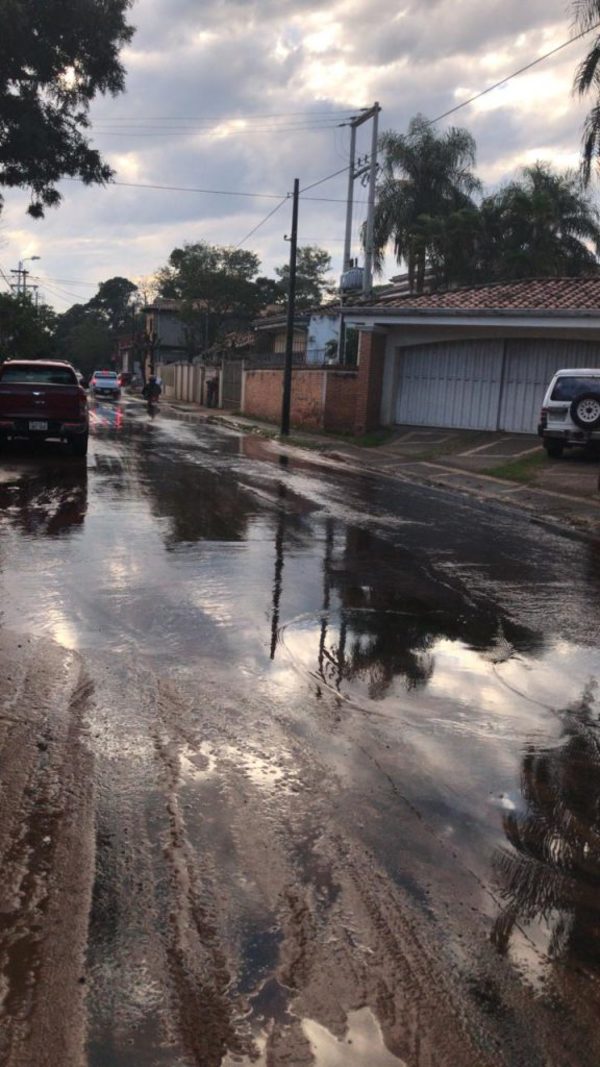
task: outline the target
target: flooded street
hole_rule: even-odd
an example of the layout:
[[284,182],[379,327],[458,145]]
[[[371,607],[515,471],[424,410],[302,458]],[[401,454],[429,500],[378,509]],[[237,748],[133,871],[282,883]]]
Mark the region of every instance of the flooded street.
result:
[[6,448],[0,462],[0,584],[2,687],[0,699],[0,1063],[12,1067],[297,1067],[488,1067],[596,1067],[600,1060],[600,546],[550,533],[516,511],[355,471],[341,462],[163,411],[151,420],[140,402],[95,407],[87,470],[59,449]]

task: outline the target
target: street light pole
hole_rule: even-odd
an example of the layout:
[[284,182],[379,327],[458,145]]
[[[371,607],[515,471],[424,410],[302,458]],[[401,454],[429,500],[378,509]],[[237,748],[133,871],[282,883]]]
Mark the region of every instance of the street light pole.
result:
[[292,379],[293,349],[295,313],[296,281],[297,245],[299,194],[299,179],[295,178],[294,183],[292,223],[290,242],[290,258],[286,342],[281,423],[281,436],[288,436],[290,429],[291,389]]

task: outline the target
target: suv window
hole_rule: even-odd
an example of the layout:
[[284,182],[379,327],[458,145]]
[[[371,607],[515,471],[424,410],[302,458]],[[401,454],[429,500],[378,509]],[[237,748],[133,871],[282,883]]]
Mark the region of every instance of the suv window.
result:
[[558,378],[555,385],[550,399],[554,401],[571,401],[583,393],[592,392],[600,394],[600,375],[596,377],[562,376]]
[[74,372],[67,368],[45,366],[33,367],[29,365],[13,365],[7,364],[0,371],[0,380],[4,383],[25,383],[59,385],[69,385],[78,384]]
[[94,373],[94,378],[105,378],[116,379],[117,377],[116,372],[98,371]]

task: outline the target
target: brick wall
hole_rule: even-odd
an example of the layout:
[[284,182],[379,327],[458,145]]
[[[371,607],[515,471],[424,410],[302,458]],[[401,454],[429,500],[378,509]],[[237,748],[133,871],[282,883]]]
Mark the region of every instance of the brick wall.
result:
[[[301,369],[292,371],[292,394],[290,418],[292,425],[301,426],[316,430],[323,428],[324,371],[320,369],[313,370]],[[246,370],[244,401],[244,414],[250,417],[260,418],[279,423],[281,416],[283,381],[283,370]]]
[[354,432],[358,378],[357,372],[329,371],[327,375],[327,383],[324,418],[324,428],[330,432],[349,433]]
[[[358,376],[354,370],[349,372],[302,368],[292,371],[291,425],[299,427],[336,432],[353,432],[355,419]],[[283,374],[281,369],[245,370],[244,408],[243,413],[249,417],[261,418],[278,423],[281,417]]]
[[354,430],[356,435],[362,435],[379,427],[387,334],[372,332],[361,332],[359,347],[359,362]]

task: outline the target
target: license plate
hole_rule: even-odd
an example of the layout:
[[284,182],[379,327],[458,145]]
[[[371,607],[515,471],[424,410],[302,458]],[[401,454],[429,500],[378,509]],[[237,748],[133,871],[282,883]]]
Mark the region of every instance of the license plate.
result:
[[29,431],[48,431],[48,422],[43,420],[29,421]]

